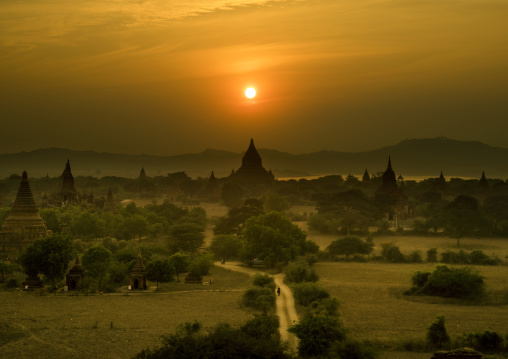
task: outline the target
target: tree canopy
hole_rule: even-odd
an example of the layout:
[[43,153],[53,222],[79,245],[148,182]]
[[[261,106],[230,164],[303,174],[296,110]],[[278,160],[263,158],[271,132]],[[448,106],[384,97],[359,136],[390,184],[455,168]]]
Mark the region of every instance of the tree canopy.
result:
[[250,218],[245,224],[243,232],[244,250],[244,256],[247,261],[257,258],[272,266],[279,262],[287,262],[294,259],[299,255],[302,255],[305,247],[306,233],[279,212],[272,212]]

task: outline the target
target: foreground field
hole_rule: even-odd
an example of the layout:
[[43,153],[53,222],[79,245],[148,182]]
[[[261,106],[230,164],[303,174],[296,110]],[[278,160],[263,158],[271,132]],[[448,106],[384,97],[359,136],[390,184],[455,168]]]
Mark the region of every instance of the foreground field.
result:
[[234,326],[242,324],[252,316],[238,305],[246,283],[246,275],[239,273],[226,275],[237,283],[237,289],[218,289],[226,285],[220,283],[220,272],[230,272],[217,268],[213,276],[218,286],[193,286],[179,285],[189,290],[162,293],[120,294],[88,296],[49,295],[45,296],[36,296],[32,293],[22,292],[0,292],[1,311],[0,324],[0,358],[130,358],[144,348],[160,344],[160,336],[174,331],[178,324],[198,320],[205,327],[211,327],[220,322],[227,322]]
[[[444,315],[446,319],[446,327],[451,338],[455,338],[463,333],[487,330],[495,331],[502,335],[508,334],[508,305],[477,305],[458,304],[451,301],[420,297],[406,297],[402,292],[410,287],[410,275],[416,271],[432,271],[434,264],[400,264],[336,262],[334,263],[316,263],[315,268],[320,277],[321,284],[335,297],[341,302],[340,312],[344,323],[353,338],[384,343],[388,347],[395,347],[404,340],[423,340],[429,326],[438,315]],[[496,296],[508,294],[508,266],[487,267],[477,267],[485,278],[489,290]]]

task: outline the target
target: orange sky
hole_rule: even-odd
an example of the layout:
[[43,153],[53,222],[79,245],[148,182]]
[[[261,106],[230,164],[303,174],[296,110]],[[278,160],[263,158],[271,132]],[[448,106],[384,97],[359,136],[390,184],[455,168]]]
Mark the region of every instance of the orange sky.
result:
[[[0,7],[0,153],[52,147],[127,153],[174,154],[200,151],[211,148],[241,152],[253,136],[258,148],[271,148],[294,153],[312,152],[321,150],[362,151],[393,144],[407,138],[447,136],[455,139],[478,140],[496,146],[507,147],[508,116],[508,25],[508,4],[505,0],[419,1],[346,0],[298,1],[86,0],[2,0]],[[251,85],[259,93],[254,100],[246,100],[244,92]]]

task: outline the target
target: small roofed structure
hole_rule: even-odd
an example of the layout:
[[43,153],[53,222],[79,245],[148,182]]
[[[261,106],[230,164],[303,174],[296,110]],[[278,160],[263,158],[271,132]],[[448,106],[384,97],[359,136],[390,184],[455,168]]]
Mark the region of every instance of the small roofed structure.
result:
[[33,243],[36,238],[42,237],[47,234],[47,228],[45,223],[34,200],[30,187],[26,170],[22,176],[17,194],[9,215],[2,225],[0,232],[0,258],[4,260],[15,260],[22,251],[28,246]]
[[68,288],[68,290],[78,290],[82,288],[84,280],[84,270],[82,266],[80,264],[79,256],[76,255],[76,258],[74,266],[70,269],[68,274],[66,276],[66,285]]
[[482,359],[482,353],[476,351],[470,348],[458,348],[460,349],[456,349],[449,351],[442,351],[434,353],[434,354],[431,359]]
[[147,288],[146,269],[144,265],[140,250],[139,249],[137,258],[136,263],[133,268],[130,275],[130,290],[146,290]]
[[185,283],[192,284],[202,284],[202,277],[191,270],[185,279]]

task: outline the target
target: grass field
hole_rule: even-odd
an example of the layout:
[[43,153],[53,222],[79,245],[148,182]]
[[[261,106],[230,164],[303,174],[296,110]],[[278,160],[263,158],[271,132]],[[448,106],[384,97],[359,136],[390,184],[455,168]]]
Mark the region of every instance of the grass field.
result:
[[178,291],[163,293],[137,293],[87,296],[52,295],[35,296],[34,292],[0,292],[0,358],[130,358],[144,348],[160,344],[160,336],[174,331],[178,324],[198,320],[205,327],[211,327],[220,322],[227,322],[234,326],[239,326],[253,316],[239,306],[239,302],[245,288],[250,285],[250,279],[242,273],[231,272],[218,267],[212,272],[213,284],[209,286],[178,284],[167,284],[180,287]]

